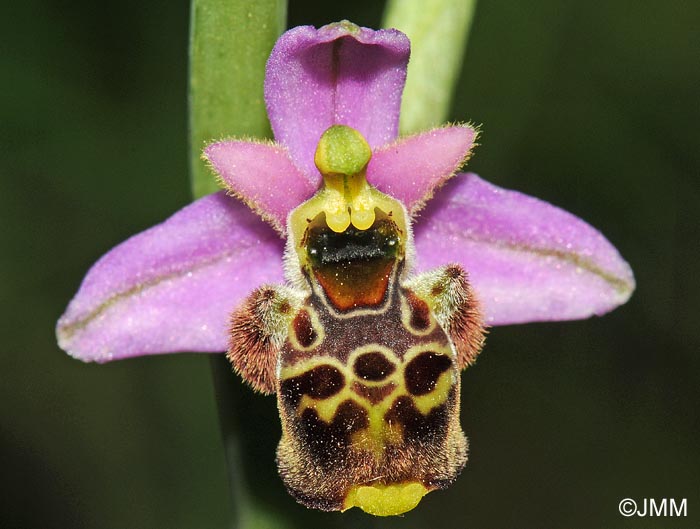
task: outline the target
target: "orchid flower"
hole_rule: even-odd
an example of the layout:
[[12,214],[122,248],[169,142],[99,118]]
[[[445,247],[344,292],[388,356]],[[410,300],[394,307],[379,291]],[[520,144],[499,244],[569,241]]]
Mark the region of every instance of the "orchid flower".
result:
[[[360,130],[374,150],[366,178],[378,189],[402,201],[414,216],[437,190],[438,196],[415,224],[417,271],[455,261],[467,269],[489,325],[580,319],[603,314],[626,302],[636,285],[630,267],[602,234],[579,218],[538,199],[491,185],[476,175],[458,173],[477,136],[470,126],[450,126],[397,140],[401,96],[409,54],[409,41],[399,31],[358,29],[343,24],[320,28],[298,27],[282,35],[268,61],[265,91],[268,112],[277,143],[242,140],[220,141],[208,146],[205,155],[228,189],[197,200],[162,223],[131,238],[107,253],[90,269],[57,326],[58,345],[77,359],[102,362],[143,355],[193,351],[221,352],[227,349],[228,318],[232,310],[256,285],[283,281],[283,235],[287,213],[314,193],[321,179],[313,164],[313,153],[322,131],[338,122]],[[452,177],[450,185],[437,189]]]
[[[363,170],[369,185],[402,205],[414,227],[415,255],[410,256],[417,273],[456,262],[466,270],[487,326],[543,321],[570,320],[604,314],[628,300],[635,286],[631,268],[600,232],[570,213],[535,198],[488,183],[475,174],[458,172],[471,154],[478,132],[469,124],[449,125],[406,137],[398,137],[399,113],[410,49],[407,37],[397,30],[374,31],[344,22],[316,29],[308,26],[294,28],[278,39],[267,64],[264,96],[275,140],[223,139],[209,144],[203,153],[225,190],[197,200],[158,225],[132,237],[106,254],[91,268],[57,326],[58,343],[69,354],[84,361],[104,362],[143,355],[193,351],[222,352],[229,348],[230,315],[257,286],[297,280],[289,250],[284,265],[285,237],[291,234],[290,213],[315,195],[323,183],[318,153],[323,135],[339,124],[357,133],[371,150]],[[332,211],[325,209],[328,226],[340,232],[352,222],[359,229],[375,219],[364,219],[362,207],[355,204]]]

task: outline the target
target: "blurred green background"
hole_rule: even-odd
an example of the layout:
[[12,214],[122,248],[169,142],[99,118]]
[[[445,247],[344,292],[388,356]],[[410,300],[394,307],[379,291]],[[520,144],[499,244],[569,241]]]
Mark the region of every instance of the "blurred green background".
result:
[[[231,386],[239,405],[230,415],[244,424],[243,457],[251,492],[290,527],[657,528],[700,528],[700,252],[697,235],[700,207],[700,3],[610,0],[606,2],[483,0],[478,5],[452,118],[484,124],[481,144],[469,167],[495,183],[536,195],[576,213],[603,231],[632,265],[639,285],[630,303],[604,318],[578,322],[493,328],[478,364],[464,373],[462,424],[471,442],[471,458],[462,476],[450,490],[429,495],[418,509],[399,519],[375,519],[358,513],[326,514],[307,511],[286,495],[273,463],[279,428],[274,399],[257,396],[236,383]],[[0,361],[0,528],[224,528],[231,517],[226,474],[208,357],[193,354],[143,358],[101,366],[81,364],[58,350],[53,328],[88,267],[111,246],[163,219],[188,202],[186,111],[188,3],[157,1],[58,2],[29,0],[4,6],[0,96],[0,249],[2,315]],[[289,24],[323,24],[344,18],[372,27],[379,26],[383,4],[365,0],[344,8],[318,2],[291,0]],[[617,503],[624,498],[688,498],[688,518],[622,518]]]

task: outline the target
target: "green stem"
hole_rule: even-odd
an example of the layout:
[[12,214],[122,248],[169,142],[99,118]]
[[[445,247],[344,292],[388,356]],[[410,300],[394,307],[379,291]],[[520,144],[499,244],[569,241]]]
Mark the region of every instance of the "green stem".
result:
[[191,181],[195,198],[219,190],[214,179],[200,157],[203,148],[207,142],[229,136],[265,138],[271,135],[263,97],[263,86],[266,61],[275,42],[285,28],[286,20],[286,0],[191,0],[189,107],[191,166]]
[[230,367],[224,355],[213,355],[209,358],[215,397],[226,460],[227,474],[229,481],[229,492],[233,516],[232,527],[236,528],[249,526],[248,522],[254,515],[251,511],[251,503],[246,486],[246,477],[243,470],[243,464],[240,444],[241,440],[238,431],[241,420],[235,387],[230,382],[232,375]]
[[[218,190],[214,177],[201,159],[201,151],[207,142],[229,136],[265,138],[271,135],[263,98],[263,87],[266,61],[276,40],[286,26],[286,0],[191,0],[189,95],[190,172],[193,197],[197,198]],[[239,378],[234,376],[228,363],[222,355],[211,356],[211,369],[229,475],[233,513],[232,526],[237,528],[288,527],[269,504],[269,496],[261,485],[261,475],[254,470],[255,461],[250,456],[250,436],[242,435],[264,414],[275,416],[274,410],[260,410],[261,406],[274,407],[274,403],[251,402]],[[268,452],[274,453],[274,448],[267,446]]]
[[409,63],[407,81],[403,96],[400,123],[401,134],[408,134],[436,126],[447,121],[459,75],[475,8],[476,0],[388,0],[382,27],[396,28],[407,34],[411,41],[411,59]]

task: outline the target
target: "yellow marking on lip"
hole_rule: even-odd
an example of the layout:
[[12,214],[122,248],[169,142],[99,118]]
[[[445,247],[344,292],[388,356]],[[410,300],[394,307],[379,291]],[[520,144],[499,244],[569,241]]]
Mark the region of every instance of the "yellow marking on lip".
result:
[[347,362],[348,369],[352,372],[356,360],[362,355],[366,353],[377,352],[383,354],[388,361],[394,365],[394,371],[381,380],[376,381],[368,380],[358,377],[353,372],[352,376],[358,379],[358,381],[367,386],[383,386],[390,382],[393,382],[400,386],[402,385],[401,374],[401,364],[394,351],[387,347],[376,343],[372,343],[364,345],[353,350],[349,356]]
[[413,327],[410,322],[412,314],[408,301],[405,296],[401,296],[400,300],[401,314],[401,320],[404,327],[411,333],[418,336],[426,336],[433,332],[437,323],[432,310],[430,311],[429,315],[430,321],[429,325],[426,329],[420,330]]
[[280,372],[280,379],[285,380],[293,378],[321,365],[329,365],[336,368],[346,376],[347,376],[347,367],[335,357],[329,356],[316,356],[303,360],[291,365],[282,365]]
[[[320,365],[330,365],[337,368],[345,378],[345,386],[337,393],[325,399],[318,399],[303,394],[295,413],[300,418],[306,409],[314,410],[320,419],[327,424],[332,423],[340,405],[348,399],[367,411],[369,427],[354,433],[351,437],[352,449],[370,452],[377,460],[381,459],[387,446],[399,445],[404,441],[402,424],[386,421],[385,416],[399,396],[407,396],[413,401],[416,408],[423,416],[427,416],[432,410],[444,404],[448,399],[451,387],[457,383],[455,370],[451,368],[440,375],[434,389],[428,394],[417,396],[412,395],[407,389],[404,377],[405,368],[412,359],[426,351],[432,351],[452,357],[450,347],[436,343],[416,345],[407,351],[402,363],[389,348],[375,344],[368,344],[353,351],[348,359],[348,366],[333,357],[318,357],[309,359],[281,369],[281,379],[286,380],[300,375]],[[352,368],[354,361],[362,354],[375,351],[385,353],[398,368],[389,376],[377,384],[395,383],[395,388],[389,397],[375,404],[355,392],[352,388],[355,381],[365,384],[370,383],[354,375]]]
[[441,374],[433,391],[425,395],[417,396],[411,396],[418,411],[425,416],[433,409],[443,404],[447,401],[451,387],[454,385],[452,369],[450,369]]
[[316,399],[304,394],[298,406],[297,413],[300,416],[307,409],[311,409],[315,410],[321,420],[328,424],[332,422],[335,415],[340,404],[348,399],[356,402],[366,409],[366,404],[357,400],[353,394],[349,390],[347,386],[338,393],[326,399]]
[[455,356],[450,343],[441,344],[437,342],[429,342],[431,343],[418,344],[408,349],[403,358],[403,363],[407,365],[412,360],[424,352],[433,352],[444,355],[453,360],[454,360]]
[[321,345],[325,339],[325,329],[321,322],[317,312],[312,306],[306,305],[303,310],[307,311],[309,315],[313,329],[316,333],[317,337],[310,346],[306,347],[302,346],[298,341],[295,330],[293,326],[294,318],[290,319],[288,327],[287,336],[294,349],[301,351],[310,351]]
[[386,412],[386,406],[373,405],[366,408],[369,416],[369,428],[357,432],[352,435],[352,447],[357,450],[362,450],[371,452],[376,460],[380,461],[387,445],[399,445],[403,443],[403,430],[400,424],[391,424],[384,420],[384,415]]

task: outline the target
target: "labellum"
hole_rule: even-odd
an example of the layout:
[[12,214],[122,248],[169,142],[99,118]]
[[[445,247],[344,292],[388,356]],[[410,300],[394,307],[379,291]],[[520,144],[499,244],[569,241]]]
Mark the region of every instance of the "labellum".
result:
[[452,484],[467,460],[467,441],[459,425],[460,370],[475,359],[482,345],[484,333],[477,302],[471,290],[464,270],[457,264],[411,277],[410,272],[414,250],[409,217],[402,203],[369,185],[364,174],[372,152],[359,131],[337,124],[322,134],[314,161],[323,178],[323,186],[314,196],[290,212],[286,253],[287,274],[294,286],[264,286],[253,292],[233,316],[228,356],[234,367],[256,390],[277,395],[283,433],[277,452],[278,469],[290,493],[305,506],[326,510],[344,510],[356,506],[374,515],[397,515],[414,508],[426,493]]

